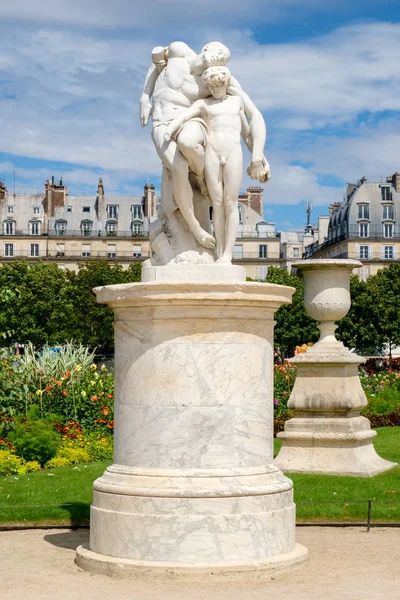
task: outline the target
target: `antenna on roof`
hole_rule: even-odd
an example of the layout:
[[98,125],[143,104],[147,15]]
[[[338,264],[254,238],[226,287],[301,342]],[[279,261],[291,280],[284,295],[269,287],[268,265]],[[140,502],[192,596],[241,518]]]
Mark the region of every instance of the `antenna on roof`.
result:
[[312,202],[307,202],[306,205],[307,222],[306,225],[307,229],[310,228],[311,224]]
[[14,194],[14,198],[15,200],[16,193],[15,176],[15,168],[13,168],[13,184],[14,192],[13,196]]

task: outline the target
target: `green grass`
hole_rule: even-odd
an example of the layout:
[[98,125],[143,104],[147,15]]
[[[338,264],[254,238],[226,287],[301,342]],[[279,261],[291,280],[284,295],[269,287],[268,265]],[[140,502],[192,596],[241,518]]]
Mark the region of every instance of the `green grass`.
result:
[[[77,467],[68,467],[17,476],[0,477],[0,524],[40,524],[69,525],[88,524],[93,481],[102,474],[109,463],[105,461]],[[372,478],[361,478],[294,474],[289,476],[293,479],[298,522],[311,521],[367,521],[367,500],[374,500],[372,507],[372,522],[400,522],[400,466],[390,471]],[[400,463],[400,427],[379,428],[375,444],[378,453],[384,458]],[[275,452],[279,451],[280,441],[275,439]]]
[[[294,481],[294,497],[297,507],[296,513],[298,522],[313,521],[366,521],[368,508],[367,501],[373,500],[371,516],[371,520],[377,522],[400,522],[400,465],[387,472],[371,478],[365,478],[338,476],[293,474],[287,474]],[[374,440],[375,447],[379,455],[388,460],[400,463],[400,427],[377,428],[377,436]],[[275,455],[281,446],[281,441],[275,438]]]

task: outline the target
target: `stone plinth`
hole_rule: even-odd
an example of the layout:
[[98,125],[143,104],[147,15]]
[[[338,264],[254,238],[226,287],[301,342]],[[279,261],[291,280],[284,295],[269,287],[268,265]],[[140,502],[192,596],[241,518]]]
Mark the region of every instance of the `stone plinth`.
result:
[[390,469],[396,464],[380,458],[374,448],[372,441],[376,434],[371,428],[369,420],[359,414],[368,403],[359,379],[358,366],[366,360],[350,351],[334,337],[335,321],[345,316],[350,307],[349,281],[351,270],[361,264],[356,260],[305,260],[294,264],[304,272],[305,296],[305,306],[310,315],[320,321],[321,338],[319,342],[302,354],[290,361],[297,366],[297,376],[287,407],[295,411],[296,417],[286,422],[284,432],[277,435],[284,443],[274,463],[285,472],[362,476],[372,476]]
[[292,495],[292,484],[273,463],[273,315],[279,306],[290,301],[293,288],[255,283],[156,282],[118,285],[96,289],[98,301],[109,305],[115,313],[115,440],[114,463],[95,483],[91,516],[90,549],[78,548],[77,564],[90,570],[125,576],[168,574],[188,578],[242,573],[244,578],[260,578],[300,565],[307,557],[306,549],[295,544],[295,508]]

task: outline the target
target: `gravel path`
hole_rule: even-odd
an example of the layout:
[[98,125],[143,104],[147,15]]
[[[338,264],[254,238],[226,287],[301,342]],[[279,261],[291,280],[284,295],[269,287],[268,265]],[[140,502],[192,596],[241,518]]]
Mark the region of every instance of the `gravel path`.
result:
[[88,530],[39,530],[0,532],[2,555],[0,563],[0,597],[9,600],[116,600],[132,599],[137,600],[267,600],[400,600],[400,530],[395,528],[375,528],[369,533],[360,528],[338,528],[308,527],[297,529],[297,541],[309,549],[310,561],[305,567],[277,578],[266,584],[242,587],[237,584],[227,585],[207,589],[191,586],[179,587],[168,582],[164,587],[150,586],[88,573],[81,570],[74,564],[75,547],[88,541]]

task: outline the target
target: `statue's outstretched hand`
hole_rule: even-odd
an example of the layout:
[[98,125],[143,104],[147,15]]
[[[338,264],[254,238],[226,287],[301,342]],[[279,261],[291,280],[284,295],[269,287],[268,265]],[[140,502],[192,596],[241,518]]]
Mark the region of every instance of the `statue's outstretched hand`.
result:
[[172,125],[168,125],[164,133],[164,140],[165,142],[169,142],[175,130],[170,126]]
[[141,101],[140,104],[140,122],[142,127],[146,126],[148,123],[152,107],[152,105],[147,101]]
[[247,170],[247,173],[252,179],[257,180],[263,183],[267,182],[271,178],[270,168],[269,164],[264,155],[263,159],[259,161],[251,161],[251,163]]

